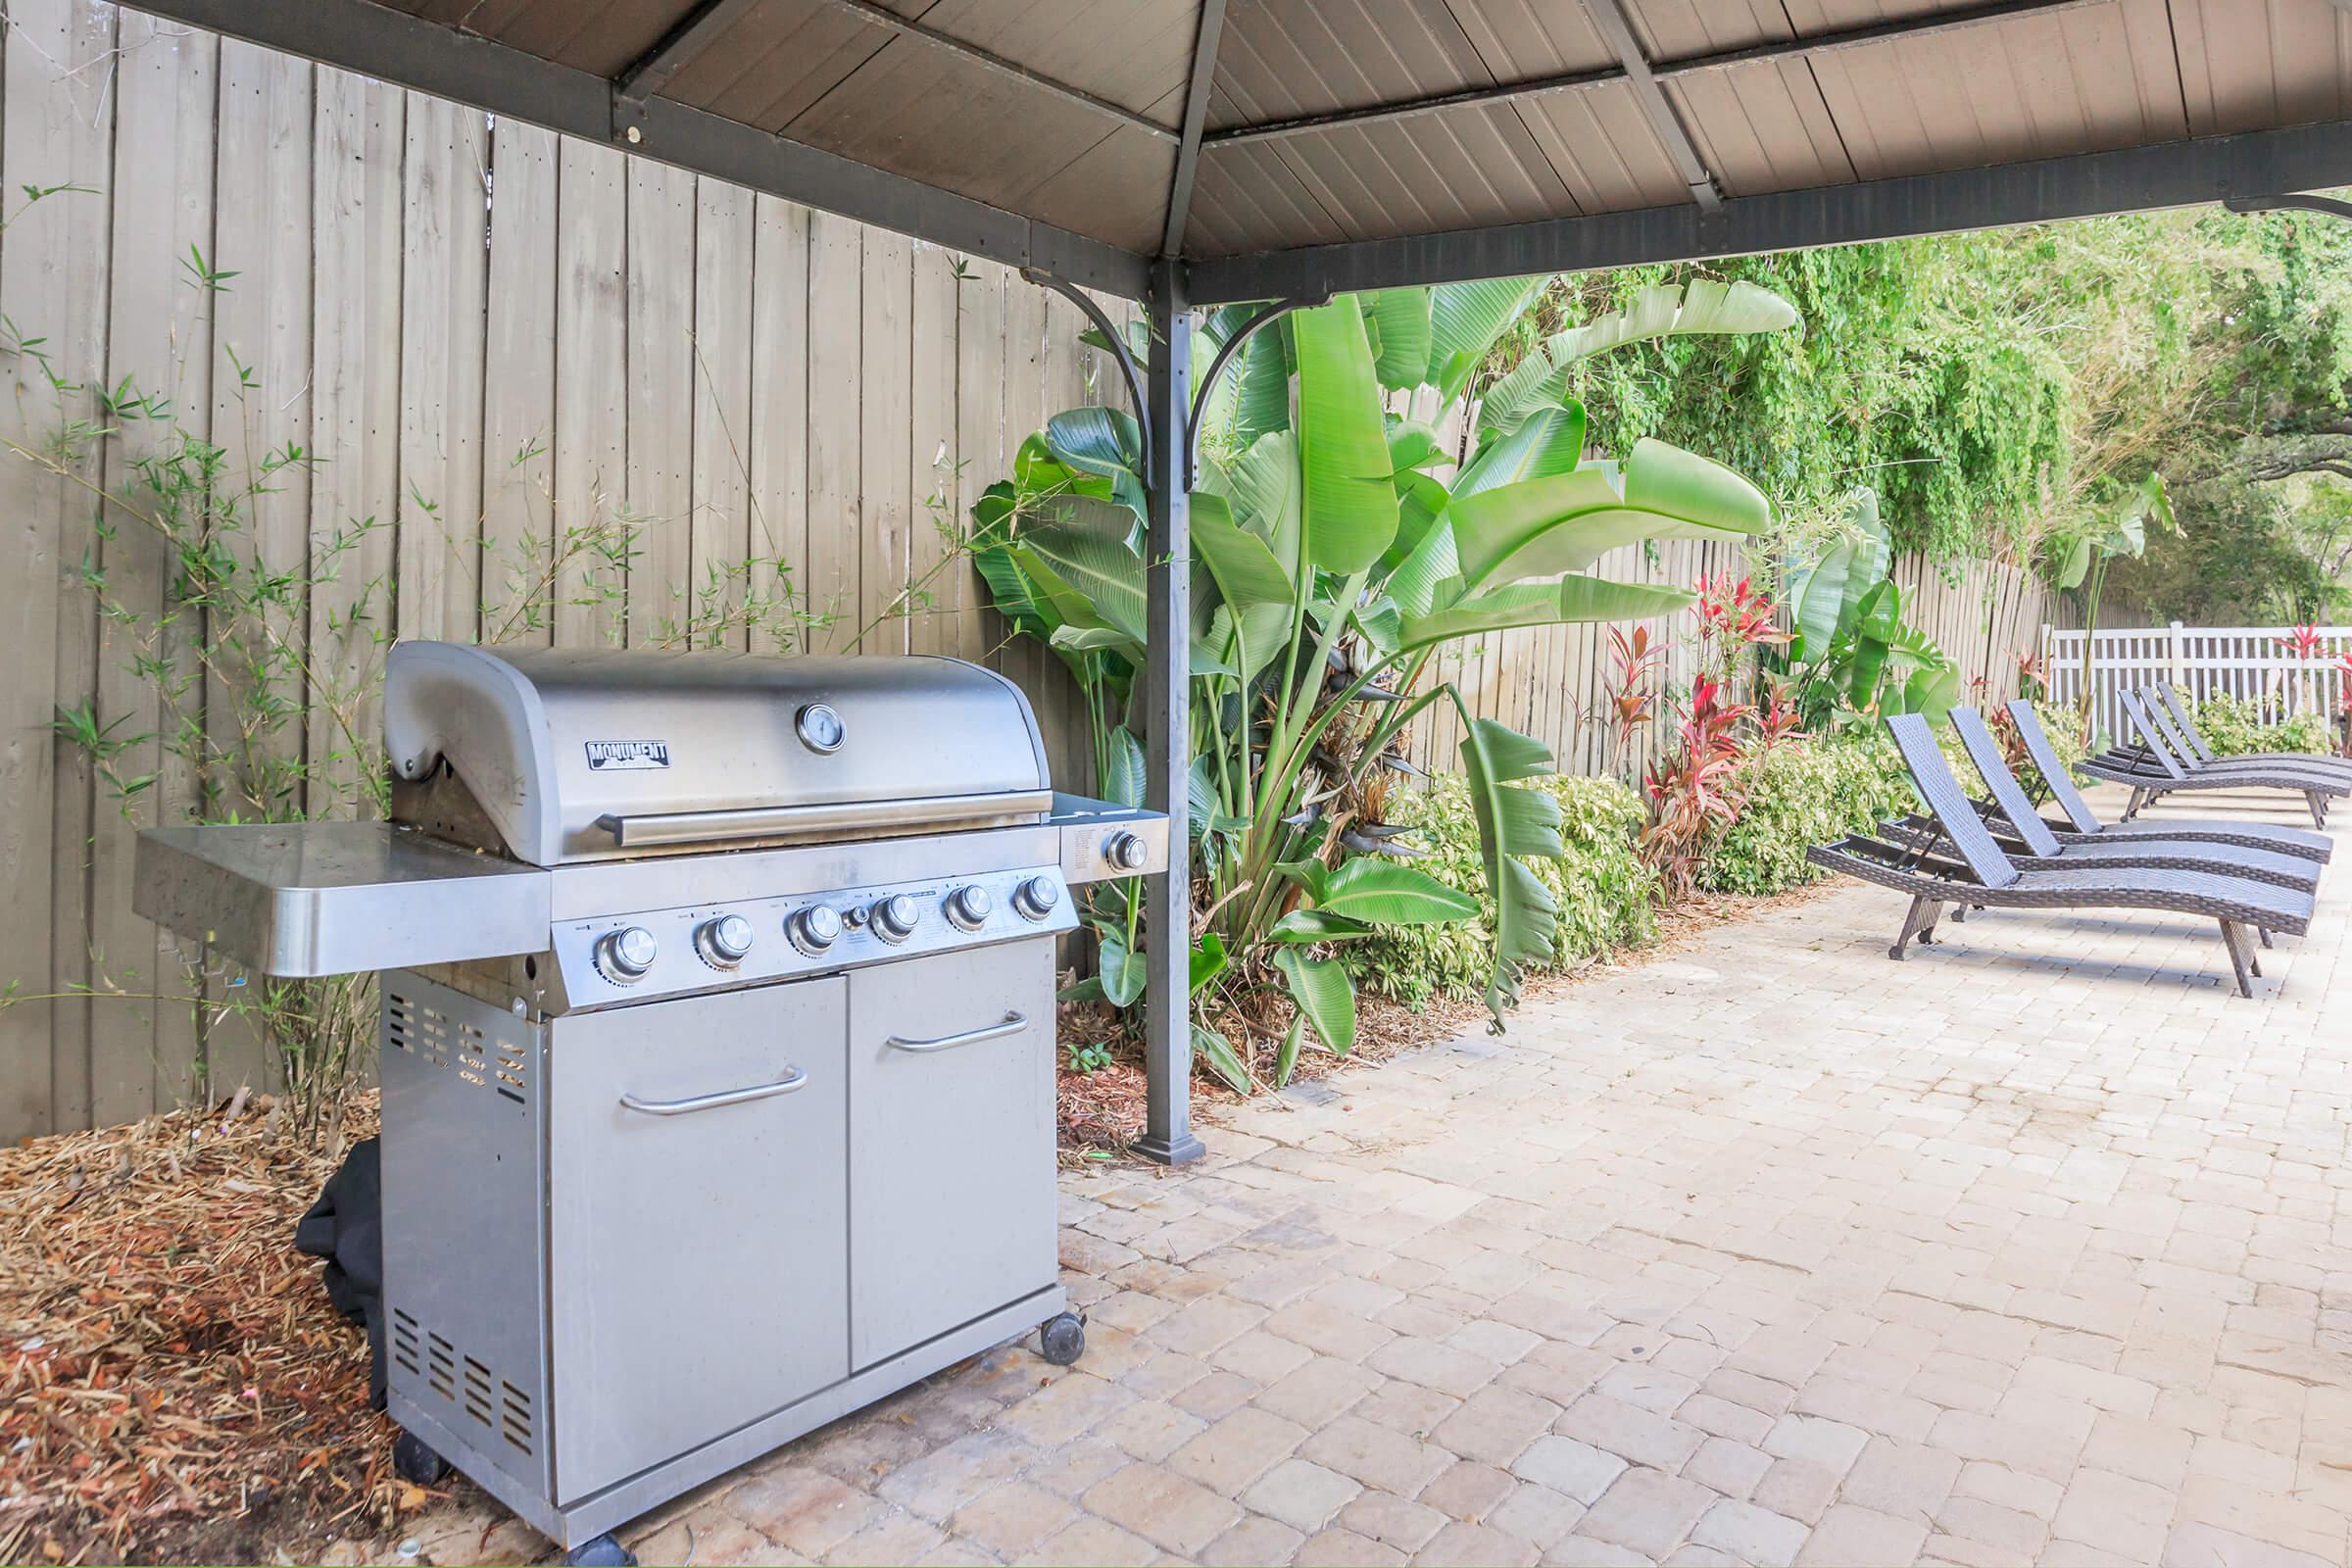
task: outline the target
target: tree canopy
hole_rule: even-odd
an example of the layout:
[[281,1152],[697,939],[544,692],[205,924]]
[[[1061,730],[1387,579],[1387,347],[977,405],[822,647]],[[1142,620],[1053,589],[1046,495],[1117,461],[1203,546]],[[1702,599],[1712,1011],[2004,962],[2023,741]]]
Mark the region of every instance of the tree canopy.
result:
[[[1570,388],[1589,408],[1594,447],[1623,452],[1643,435],[1699,447],[1753,476],[1789,514],[1830,512],[1856,483],[1875,488],[1895,548],[1949,563],[1976,556],[2026,561],[2052,574],[2119,496],[2160,470],[2173,490],[2183,530],[2119,569],[2109,592],[2149,614],[2206,618],[2322,613],[2336,601],[2352,529],[2352,223],[2301,213],[2241,216],[2213,212],[2149,215],[1760,257],[1695,267],[1631,269],[1555,280],[1517,331],[1518,351],[1618,305],[1640,288],[1700,274],[1758,283],[1796,305],[1802,332],[1737,338],[1669,338],[1580,367]],[[1505,374],[1514,363],[1508,346],[1485,373]]]

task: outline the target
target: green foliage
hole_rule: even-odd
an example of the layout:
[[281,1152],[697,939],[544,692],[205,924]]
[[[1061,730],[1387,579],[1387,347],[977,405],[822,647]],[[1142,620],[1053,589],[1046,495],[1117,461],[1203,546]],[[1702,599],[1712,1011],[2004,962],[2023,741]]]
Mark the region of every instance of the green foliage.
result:
[[[1419,687],[1431,656],[1443,644],[1505,629],[1650,617],[1690,604],[1690,593],[1586,574],[1608,551],[1664,537],[1741,542],[1770,526],[1770,503],[1743,476],[1660,440],[1633,441],[1620,464],[1584,461],[1584,413],[1559,387],[1589,354],[1657,336],[1780,329],[1794,319],[1785,303],[1756,288],[1664,286],[1637,293],[1628,312],[1548,340],[1541,363],[1484,421],[1469,451],[1442,453],[1432,430],[1387,413],[1392,393],[1458,395],[1534,293],[1530,280],[1506,280],[1339,298],[1250,339],[1234,383],[1214,390],[1200,416],[1209,439],[1192,509],[1191,740],[1196,905],[1221,958],[1194,987],[1197,1036],[1211,1067],[1240,1087],[1257,1070],[1207,1025],[1219,1005],[1250,988],[1279,984],[1323,1048],[1345,1054],[1354,1037],[1353,998],[1331,947],[1394,928],[1462,924],[1473,905],[1406,862],[1382,812],[1408,725],[1434,703],[1456,705],[1492,906],[1489,998],[1497,1022],[1515,999],[1518,971],[1551,957],[1557,912],[1528,860],[1559,853],[1557,809],[1536,783],[1554,765],[1547,746],[1475,714],[1451,684]],[[1022,443],[1011,478],[991,486],[974,509],[971,545],[996,605],[1017,631],[1052,646],[1083,688],[1104,787],[1135,777],[1135,675],[1145,662],[1146,525],[1132,421],[1102,410],[1073,410]],[[1100,975],[1072,991],[1124,1005],[1141,996],[1139,897],[1126,886],[1090,894],[1085,916],[1102,956]],[[1238,323],[1221,311],[1203,328],[1212,343]],[[1459,457],[1450,480],[1427,472]]]
[[1841,523],[1837,533],[1793,550],[1788,575],[1793,636],[1784,650],[1765,649],[1766,668],[1792,673],[1793,701],[1803,722],[1813,729],[1862,716],[1917,712],[1938,721],[1960,696],[1962,671],[1943,650],[1903,618],[1901,588],[1886,574],[1892,549],[1872,489],[1858,486],[1841,499]]
[[1824,874],[1805,860],[1805,849],[1855,832],[1874,831],[1879,821],[1913,809],[1914,794],[1897,752],[1879,726],[1836,736],[1785,742],[1750,760],[1742,811],[1713,840],[1696,881],[1708,891],[1756,895],[1780,892],[1814,880]]
[[[1388,810],[1393,822],[1414,829],[1410,842],[1427,853],[1413,863],[1446,885],[1477,897],[1478,914],[1460,923],[1384,928],[1343,950],[1343,962],[1360,985],[1419,1006],[1438,995],[1459,999],[1481,995],[1490,978],[1498,911],[1487,888],[1480,834],[1466,780],[1446,777],[1422,790],[1392,796]],[[1559,968],[1617,949],[1643,945],[1653,936],[1657,882],[1635,850],[1646,813],[1637,793],[1614,779],[1552,775],[1532,786],[1557,807],[1562,855],[1526,861],[1526,869],[1557,911],[1556,953],[1543,967]]]
[[2217,756],[2234,756],[2258,753],[2306,753],[2325,756],[2335,751],[2333,734],[2321,715],[2308,711],[2283,714],[2274,703],[2217,693],[2193,707],[2199,732]]

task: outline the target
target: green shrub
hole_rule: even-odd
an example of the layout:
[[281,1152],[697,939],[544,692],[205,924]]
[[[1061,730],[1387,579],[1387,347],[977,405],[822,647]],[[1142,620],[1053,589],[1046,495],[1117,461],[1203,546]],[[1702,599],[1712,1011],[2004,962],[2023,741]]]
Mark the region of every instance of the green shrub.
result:
[[2219,692],[2193,708],[2199,732],[2217,756],[2231,756],[2262,752],[2330,754],[2336,750],[2330,727],[2315,712],[2301,712],[2281,717],[2273,701],[2238,698]]
[[[1381,928],[1369,938],[1339,949],[1356,984],[1419,1006],[1435,996],[1469,998],[1483,993],[1492,966],[1494,910],[1481,863],[1478,833],[1462,779],[1447,777],[1421,791],[1398,791],[1388,797],[1385,819],[1421,829],[1406,842],[1429,852],[1414,866],[1479,899],[1481,913],[1470,922]],[[1645,814],[1638,795],[1614,779],[1564,775],[1528,786],[1548,792],[1560,804],[1565,858],[1527,861],[1559,906],[1558,960],[1561,967],[1610,949],[1646,943],[1654,932],[1655,879],[1633,851]]]
[[1805,859],[1805,850],[1857,831],[1872,831],[1882,819],[1913,810],[1915,797],[1897,752],[1883,731],[1874,727],[1837,736],[1788,742],[1750,762],[1746,803],[1740,816],[1718,836],[1699,874],[1698,886],[1711,891],[1756,895],[1775,893],[1809,882],[1824,874]]

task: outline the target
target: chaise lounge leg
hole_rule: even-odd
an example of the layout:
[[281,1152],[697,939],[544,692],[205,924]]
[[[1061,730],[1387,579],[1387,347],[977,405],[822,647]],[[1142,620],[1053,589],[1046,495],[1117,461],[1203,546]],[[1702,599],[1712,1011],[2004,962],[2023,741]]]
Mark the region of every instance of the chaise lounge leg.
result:
[[2270,949],[2274,947],[2273,935],[2269,927],[2256,927],[2261,947],[2265,949]]
[[2138,787],[2133,787],[2131,793],[2121,819],[2128,822],[2133,819],[2144,803],[2145,791]]
[[2225,919],[2218,922],[2232,963],[2238,994],[2249,999],[2253,996],[2250,970],[2252,961],[2241,932],[2235,923]]
[[1900,962],[1906,956],[1907,950],[1915,936],[1925,942],[1940,909],[1939,904],[1923,896],[1914,896],[1895,943],[1888,950],[1889,958]]
[[2306,791],[2307,808],[2313,819],[2315,828],[2324,831],[2326,827],[2327,805],[2323,796],[2317,791]]

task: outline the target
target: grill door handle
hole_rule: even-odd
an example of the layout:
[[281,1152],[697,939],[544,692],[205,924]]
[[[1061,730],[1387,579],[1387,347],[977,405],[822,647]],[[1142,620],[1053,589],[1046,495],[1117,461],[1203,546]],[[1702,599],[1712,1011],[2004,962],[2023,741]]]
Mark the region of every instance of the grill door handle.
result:
[[754,1102],[797,1092],[808,1084],[808,1077],[805,1070],[795,1068],[784,1078],[774,1082],[671,1101],[649,1101],[632,1094],[622,1094],[618,1103],[626,1109],[649,1115],[671,1116]]
[[1027,1028],[1027,1019],[1019,1011],[1009,1011],[1000,1022],[961,1032],[928,1039],[915,1039],[893,1035],[887,1038],[886,1044],[894,1049],[917,1054],[938,1052],[1016,1034]]

